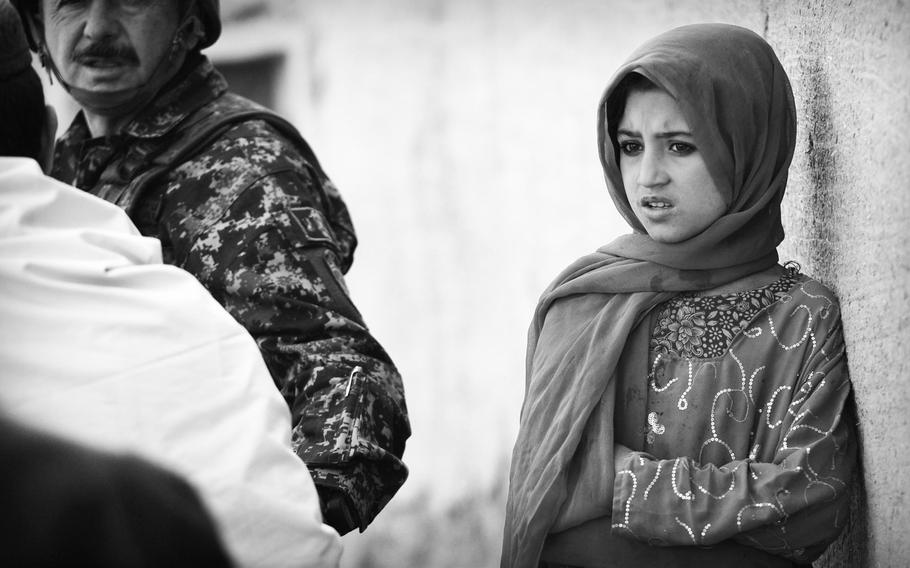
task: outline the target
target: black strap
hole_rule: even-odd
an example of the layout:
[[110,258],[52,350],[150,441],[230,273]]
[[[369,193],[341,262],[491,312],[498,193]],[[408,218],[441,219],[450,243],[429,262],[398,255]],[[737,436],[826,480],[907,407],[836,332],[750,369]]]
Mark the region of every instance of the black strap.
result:
[[326,177],[312,149],[292,124],[272,111],[258,105],[253,108],[232,108],[226,111],[214,109],[209,109],[198,117],[191,116],[188,124],[179,126],[176,135],[154,140],[141,140],[131,146],[125,158],[103,172],[100,185],[107,189],[104,198],[115,203],[125,210],[137,225],[143,234],[157,235],[157,225],[164,199],[164,178],[178,166],[204,150],[231,128],[246,121],[263,120],[276,129],[282,135],[290,140],[313,170],[318,182]]

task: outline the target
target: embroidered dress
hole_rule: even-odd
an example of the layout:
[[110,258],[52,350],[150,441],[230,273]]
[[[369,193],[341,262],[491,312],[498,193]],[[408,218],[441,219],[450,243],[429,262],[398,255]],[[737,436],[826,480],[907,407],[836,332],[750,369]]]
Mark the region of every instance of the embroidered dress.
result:
[[855,457],[855,446],[842,415],[849,390],[839,310],[833,295],[818,282],[792,271],[769,286],[747,292],[720,296],[680,295],[654,309],[647,378],[624,372],[618,387],[626,408],[617,418],[617,443],[639,451],[617,452],[617,474],[614,490],[612,521],[613,533],[660,545],[713,545],[728,538],[799,562],[814,559],[845,522],[846,490]]

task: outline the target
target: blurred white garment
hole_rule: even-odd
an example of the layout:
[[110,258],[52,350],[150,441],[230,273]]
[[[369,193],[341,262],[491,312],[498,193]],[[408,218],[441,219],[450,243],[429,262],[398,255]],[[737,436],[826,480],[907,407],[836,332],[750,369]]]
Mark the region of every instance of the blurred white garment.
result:
[[12,418],[98,448],[135,453],[184,475],[195,486],[212,513],[230,553],[240,566],[337,567],[342,549],[338,534],[321,521],[318,497],[307,468],[290,449],[290,416],[252,338],[188,272],[162,263],[159,240],[141,236],[122,209],[43,175],[33,159],[0,158],[0,405]]

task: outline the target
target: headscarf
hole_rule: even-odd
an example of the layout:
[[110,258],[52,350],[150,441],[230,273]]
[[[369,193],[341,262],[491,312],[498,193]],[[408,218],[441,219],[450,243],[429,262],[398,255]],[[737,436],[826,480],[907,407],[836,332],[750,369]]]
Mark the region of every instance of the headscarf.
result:
[[[540,298],[529,332],[525,399],[512,460],[502,558],[502,567],[536,567],[545,541],[567,496],[568,480],[591,479],[590,467],[596,467],[600,487],[613,488],[612,421],[617,365],[626,350],[642,361],[647,357],[648,334],[633,333],[651,308],[683,291],[709,289],[771,267],[778,261],[776,247],[784,237],[779,212],[795,143],[796,126],[795,107],[789,81],[773,50],[760,36],[745,28],[722,24],[697,24],[677,28],[658,36],[641,46],[610,80],[600,104],[598,118],[598,143],[607,185],[616,206],[634,230],[573,263],[557,277]],[[609,134],[616,129],[618,101],[613,96],[622,80],[631,73],[639,73],[673,97],[680,106],[716,186],[724,193],[730,209],[701,233],[679,243],[667,244],[653,241],[636,218],[626,197],[617,157],[618,146]],[[586,442],[583,451],[595,454],[569,470],[584,435],[596,431],[597,444]]]

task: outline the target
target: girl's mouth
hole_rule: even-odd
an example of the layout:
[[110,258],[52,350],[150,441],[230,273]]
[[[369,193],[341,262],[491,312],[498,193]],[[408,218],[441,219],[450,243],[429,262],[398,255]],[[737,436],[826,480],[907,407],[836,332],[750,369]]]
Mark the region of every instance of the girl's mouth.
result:
[[672,207],[672,203],[662,198],[656,197],[647,196],[640,199],[641,206],[646,208],[653,209],[666,209]]

